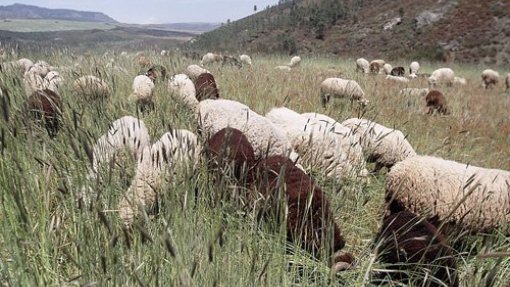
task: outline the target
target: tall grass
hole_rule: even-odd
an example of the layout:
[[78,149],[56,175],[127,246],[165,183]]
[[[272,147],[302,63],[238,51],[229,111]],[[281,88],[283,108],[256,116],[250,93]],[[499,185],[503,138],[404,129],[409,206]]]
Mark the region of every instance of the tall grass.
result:
[[[271,286],[302,285],[330,285],[361,286],[369,284],[375,272],[384,268],[375,258],[372,243],[383,214],[385,172],[371,176],[369,184],[353,181],[333,182],[317,171],[312,174],[331,200],[331,208],[347,241],[346,249],[357,257],[357,268],[338,275],[330,274],[327,260],[318,260],[286,241],[285,228],[266,221],[260,222],[250,211],[242,210],[223,196],[232,188],[226,184],[213,185],[204,166],[190,174],[178,174],[163,186],[157,215],[143,215],[136,222],[131,234],[124,232],[115,209],[129,182],[124,173],[132,174],[133,163],[124,163],[123,168],[113,168],[104,183],[96,188],[100,194],[92,208],[80,207],[77,202],[78,193],[85,182],[89,161],[85,150],[107,129],[110,122],[124,115],[137,115],[146,122],[153,141],[172,127],[196,130],[192,114],[169,95],[164,84],[158,84],[156,92],[156,111],[138,115],[133,104],[128,101],[132,80],[141,69],[133,58],[91,55],[85,57],[57,51],[47,54],[30,54],[31,59],[43,59],[60,69],[66,83],[60,92],[64,102],[64,128],[53,141],[43,130],[29,130],[20,124],[20,107],[25,98],[20,75],[13,69],[4,69],[0,79],[10,92],[8,121],[1,116],[0,199],[0,283],[7,285],[68,285],[153,286],[157,285],[232,286],[256,285]],[[467,86],[442,89],[452,112],[451,116],[428,116],[424,114],[424,99],[405,98],[398,94],[399,86],[387,82],[382,78],[354,74],[354,60],[317,56],[304,59],[301,66],[287,73],[275,70],[275,66],[287,63],[289,58],[253,55],[254,67],[241,69],[217,66],[209,67],[218,82],[221,97],[241,101],[260,114],[266,114],[272,107],[284,105],[299,112],[315,111],[326,114],[340,121],[360,115],[403,131],[418,153],[443,157],[480,166],[510,170],[510,120],[508,116],[510,97],[501,86],[489,92],[479,86],[479,66],[454,65],[454,69],[468,80]],[[490,254],[510,251],[510,238],[497,232],[493,235],[468,237],[470,243],[457,258],[462,286],[507,286],[510,275],[510,260],[506,257],[477,256],[478,253]],[[320,106],[318,86],[323,79],[332,75],[357,79],[370,100],[370,107],[364,112],[348,102],[338,101],[324,109]],[[71,93],[72,82],[78,75],[95,74],[106,80],[114,89],[112,97],[102,103],[86,102]],[[146,52],[153,62],[166,66],[170,74],[182,73],[191,60],[179,57],[162,57],[154,52]],[[437,63],[422,63],[422,72],[431,72]],[[424,79],[411,82],[412,87],[426,87]],[[110,59],[127,73],[110,67]],[[391,64],[407,66],[408,61]]]

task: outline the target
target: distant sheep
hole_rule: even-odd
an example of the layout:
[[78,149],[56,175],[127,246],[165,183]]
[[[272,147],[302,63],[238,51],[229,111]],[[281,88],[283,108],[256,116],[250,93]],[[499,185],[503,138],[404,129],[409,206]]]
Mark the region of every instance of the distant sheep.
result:
[[378,59],[370,62],[370,72],[373,74],[379,74],[382,70],[385,63],[385,61],[380,59]]
[[392,74],[391,73],[393,69],[392,65],[388,63],[385,63],[383,66],[383,70],[386,75]]
[[51,72],[48,72],[43,80],[43,85],[45,89],[48,89],[58,94],[59,93],[59,89],[62,85],[63,83],[63,79],[58,72],[54,71],[49,71]]
[[186,74],[188,75],[191,80],[195,81],[201,74],[208,73],[210,74],[211,73],[207,70],[197,65],[189,65],[186,70]]
[[245,54],[241,55],[240,54],[240,58],[239,56],[241,62],[246,65],[251,66],[252,66],[252,60],[250,56]]
[[406,210],[424,216],[436,226],[444,224],[447,229],[453,228],[452,232],[459,231],[469,231],[475,233],[491,232],[501,226],[506,226],[510,221],[510,195],[509,191],[510,172],[502,170],[483,168],[428,156],[413,156],[395,164],[387,176],[386,187],[386,201],[391,214]]
[[228,65],[238,67],[236,68],[240,68],[242,67],[242,63],[236,57],[232,56],[225,55],[227,56],[223,56],[222,61],[222,66]]
[[440,114],[444,115],[449,114],[447,106],[446,99],[443,94],[439,91],[435,90],[431,90],[426,96],[425,98],[427,110],[427,114],[432,114],[436,111]]
[[424,97],[429,93],[429,89],[427,88],[405,88],[399,91],[399,93],[400,95],[410,97]]
[[452,252],[452,247],[450,247],[444,235],[435,227],[426,220],[417,216],[409,211],[401,211],[385,218],[381,227],[375,239],[377,254],[380,261],[387,264],[384,268],[392,271],[381,274],[389,277],[393,280],[398,280],[400,283],[409,284],[410,279],[417,286],[446,286],[455,287],[459,286],[456,262]]
[[454,77],[454,84],[459,85],[466,85],[467,83],[466,79],[461,77],[456,77],[458,76]]
[[299,66],[301,62],[301,58],[299,56],[295,56],[293,57],[292,57],[288,65],[289,67],[293,68]]
[[388,75],[387,74],[386,79],[396,83],[408,84],[409,83],[409,79],[405,77],[399,76]]
[[209,52],[203,56],[201,61],[200,64],[201,66],[205,66],[210,64],[223,61],[223,56]]
[[25,101],[22,108],[23,114],[31,120],[41,123],[46,129],[50,137],[55,137],[60,129],[62,122],[62,101],[59,95],[51,90],[45,89],[43,90],[37,90],[29,97]]
[[168,90],[172,96],[180,101],[193,111],[197,110],[198,103],[199,103],[196,97],[196,90],[195,85],[191,79],[187,75],[183,74],[178,74],[171,77],[168,82]]
[[409,73],[412,74],[417,75],[420,68],[420,64],[418,62],[414,61],[410,64],[409,69]]
[[500,75],[499,74],[498,72],[491,69],[487,69],[483,71],[482,70],[481,76],[484,87],[487,89],[494,87],[498,84]]
[[399,67],[395,67],[391,70],[390,74],[393,76],[397,76],[401,77],[405,76],[405,68],[400,66]]
[[196,97],[198,101],[201,101],[205,99],[218,99],[219,97],[219,93],[216,82],[213,75],[209,73],[204,73],[200,75],[199,75],[195,82]]
[[30,59],[24,58],[22,58],[18,60],[17,59],[16,63],[18,67],[19,67],[23,74],[27,72],[34,64]]
[[155,83],[158,81],[162,81],[163,82],[165,81],[167,76],[167,72],[165,67],[161,65],[154,65],[150,67],[145,74],[147,76]]
[[336,98],[346,98],[358,101],[361,105],[365,106],[368,104],[368,100],[365,98],[365,94],[357,82],[353,80],[349,80],[338,78],[326,78],[320,85],[320,96],[322,105],[325,106],[329,102],[331,97]]
[[453,70],[449,68],[441,68],[432,72],[432,73],[428,79],[428,82],[430,87],[434,87],[439,84],[445,84],[448,86],[452,86],[454,82],[455,76],[455,74]]
[[290,72],[291,71],[291,67],[287,66],[279,66],[275,67],[275,69],[286,72]]
[[358,58],[356,61],[356,72],[361,72],[365,74],[368,74],[370,70],[370,64],[366,59],[362,58]]
[[150,109],[154,108],[153,96],[154,92],[154,88],[155,86],[152,80],[147,76],[143,75],[139,75],[134,78],[132,86],[133,91],[130,98],[135,101],[137,105],[143,112],[146,108]]
[[78,96],[83,96],[87,100],[93,100],[104,99],[109,97],[111,93],[109,85],[101,79],[91,75],[86,75],[88,76],[83,76],[75,80],[73,84],[73,93]]

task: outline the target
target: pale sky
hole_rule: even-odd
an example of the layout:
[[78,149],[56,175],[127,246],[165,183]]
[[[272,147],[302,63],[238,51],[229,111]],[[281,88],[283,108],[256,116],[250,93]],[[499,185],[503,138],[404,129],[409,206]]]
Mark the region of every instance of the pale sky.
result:
[[258,11],[262,10],[267,6],[277,4],[278,0],[13,0],[0,0],[0,5],[8,5],[16,3],[39,6],[49,8],[58,8],[102,12],[120,22],[129,23],[151,24],[164,23],[189,22],[226,22],[227,19],[235,20],[249,15],[253,13],[254,5],[257,5]]

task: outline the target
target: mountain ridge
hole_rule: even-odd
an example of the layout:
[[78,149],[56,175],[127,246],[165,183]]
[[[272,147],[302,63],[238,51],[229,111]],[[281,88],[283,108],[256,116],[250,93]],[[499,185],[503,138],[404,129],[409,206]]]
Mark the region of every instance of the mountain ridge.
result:
[[64,20],[77,21],[92,22],[115,23],[119,22],[102,12],[95,12],[83,11],[68,9],[53,9],[30,5],[16,3],[11,5],[0,6],[0,19],[45,19]]

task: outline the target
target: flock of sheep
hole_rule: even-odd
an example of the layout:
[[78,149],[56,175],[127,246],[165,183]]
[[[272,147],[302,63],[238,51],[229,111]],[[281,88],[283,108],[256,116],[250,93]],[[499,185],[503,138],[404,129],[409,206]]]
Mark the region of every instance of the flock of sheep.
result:
[[[375,242],[380,260],[387,263],[419,263],[435,265],[423,279],[439,286],[439,280],[448,286],[459,286],[455,258],[446,238],[455,232],[491,232],[510,223],[510,172],[473,166],[444,159],[418,154],[402,132],[363,118],[353,118],[341,121],[316,112],[299,113],[285,107],[275,107],[262,116],[243,103],[221,98],[214,76],[205,68],[209,64],[229,60],[223,56],[207,52],[199,65],[188,66],[185,73],[167,77],[164,67],[153,67],[133,79],[131,99],[141,110],[150,112],[154,107],[155,82],[162,81],[173,98],[185,105],[194,116],[199,134],[180,129],[171,130],[153,143],[143,121],[130,115],[114,120],[105,134],[98,139],[93,149],[93,162],[87,177],[89,183],[80,191],[80,198],[88,204],[95,191],[93,184],[101,180],[101,166],[107,165],[116,154],[128,148],[137,163],[136,172],[128,189],[118,205],[119,215],[128,229],[143,209],[150,211],[157,201],[164,180],[170,180],[175,173],[197,168],[202,161],[206,162],[210,172],[217,177],[227,177],[249,193],[245,195],[252,206],[265,202],[270,213],[279,210],[278,194],[286,201],[288,238],[316,256],[326,249],[331,256],[331,266],[336,271],[355,268],[354,256],[341,251],[345,241],[330,209],[327,196],[307,172],[313,169],[336,181],[351,179],[366,181],[368,175],[367,162],[374,162],[376,172],[384,167],[388,168],[386,184],[386,214]],[[43,61],[33,62],[27,59],[21,59],[13,64],[23,71],[24,87],[28,97],[23,108],[33,119],[42,120],[50,135],[55,137],[60,127],[62,103],[58,93],[63,81],[56,69]],[[368,61],[361,58],[356,60],[356,70],[365,74],[386,73],[386,80],[406,83],[418,77],[428,77],[429,88],[418,89],[404,88],[401,93],[424,95],[430,112],[447,113],[445,96],[435,89],[443,85],[465,84],[465,79],[456,77],[452,69],[440,68],[428,75],[419,73],[419,62],[411,62],[407,78],[403,67],[394,67],[382,60]],[[325,105],[333,98],[346,98],[367,106],[369,102],[360,85],[352,79],[327,78],[317,87],[321,103]],[[90,101],[99,101],[108,98],[112,90],[106,82],[95,76],[89,75],[76,79],[72,86],[73,92]],[[483,84],[487,89],[499,84],[500,75],[494,70],[484,70],[481,76]],[[301,58],[293,57],[288,65],[275,67],[280,70],[288,71],[299,66]],[[239,57],[241,65],[252,66],[253,62],[247,54]],[[506,88],[510,89],[510,74],[506,76]],[[409,264],[395,267],[405,269],[415,265]],[[3,86],[0,93],[9,93]]]

